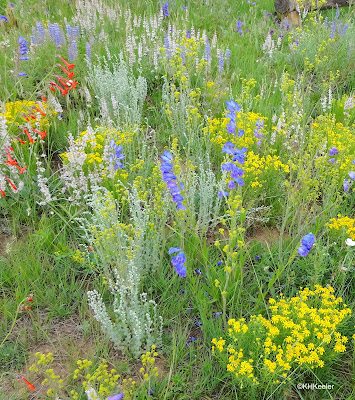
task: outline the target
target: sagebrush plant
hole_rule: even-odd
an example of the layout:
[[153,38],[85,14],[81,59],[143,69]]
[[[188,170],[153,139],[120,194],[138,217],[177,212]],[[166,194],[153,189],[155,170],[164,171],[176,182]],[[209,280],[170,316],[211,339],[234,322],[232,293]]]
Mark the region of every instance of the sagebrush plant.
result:
[[[351,399],[355,397],[353,358],[354,295],[353,291],[354,253],[355,134],[354,6],[325,10],[312,9],[317,2],[299,2],[302,26],[292,28],[274,15],[274,0],[244,1],[221,0],[197,2],[176,1],[48,0],[41,2],[30,0],[6,3],[0,1],[0,207],[0,337],[0,398],[22,400],[34,397],[99,400],[237,398],[254,399],[328,398]],[[51,346],[52,356],[37,358],[52,365],[36,365],[44,388],[31,372],[27,378],[25,360],[42,347]],[[37,300],[28,312],[18,312],[18,304],[31,292]],[[333,384],[326,391],[299,389],[298,382]],[[211,355],[211,339],[220,362]],[[154,380],[158,368],[163,379]],[[153,341],[162,355],[156,356]]]
[[131,215],[131,225],[119,221],[119,210],[110,192],[103,193],[98,190],[97,194],[93,197],[91,204],[92,210],[92,217],[86,221],[91,224],[85,227],[87,238],[90,242],[95,260],[93,264],[103,275],[112,295],[112,306],[115,316],[113,321],[110,317],[102,297],[97,290],[88,291],[88,300],[96,319],[101,323],[103,330],[119,349],[137,358],[154,343],[161,345],[162,325],[162,317],[158,315],[157,305],[154,300],[148,300],[147,294],[141,292],[141,283],[144,276],[149,270],[149,247],[145,245],[148,227],[149,215],[140,208],[141,201],[136,197],[130,197]]
[[140,124],[143,104],[147,94],[147,83],[145,78],[141,76],[135,78],[122,57],[119,61],[116,55],[111,61],[109,66],[108,61],[105,57],[96,65],[92,64],[89,74],[89,79],[99,100],[100,104],[101,115],[105,121],[117,124],[117,126],[122,127],[126,125],[134,126]]

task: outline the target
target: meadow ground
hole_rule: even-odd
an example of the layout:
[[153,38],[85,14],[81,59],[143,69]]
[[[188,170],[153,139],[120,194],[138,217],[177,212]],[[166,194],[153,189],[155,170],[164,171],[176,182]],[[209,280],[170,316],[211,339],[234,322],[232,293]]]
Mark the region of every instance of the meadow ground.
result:
[[273,0],[128,1],[124,0],[0,0],[0,400],[54,399],[58,400],[179,399],[297,400],[355,400],[355,287],[354,282],[355,212],[355,5],[326,11],[307,11],[300,3],[302,27],[291,27],[274,14]]

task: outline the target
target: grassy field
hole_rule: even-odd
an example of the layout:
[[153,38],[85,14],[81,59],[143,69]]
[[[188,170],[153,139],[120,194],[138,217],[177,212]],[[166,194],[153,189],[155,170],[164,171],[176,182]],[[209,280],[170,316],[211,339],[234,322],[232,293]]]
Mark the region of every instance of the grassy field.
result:
[[0,0],[0,400],[54,399],[59,400],[177,399],[186,400],[355,399],[355,262],[355,5],[321,12],[301,9],[302,27],[290,27],[275,14],[273,0],[176,0],[172,1],[128,0]]

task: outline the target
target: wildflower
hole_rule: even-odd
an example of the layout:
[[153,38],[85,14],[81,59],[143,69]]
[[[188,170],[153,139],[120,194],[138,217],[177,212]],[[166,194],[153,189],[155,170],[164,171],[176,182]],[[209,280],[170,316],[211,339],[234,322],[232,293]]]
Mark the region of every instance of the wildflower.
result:
[[190,344],[196,341],[198,339],[194,337],[190,337],[188,341],[187,342],[187,346],[188,346],[192,345]]
[[110,163],[115,162],[114,169],[117,170],[118,168],[123,169],[124,167],[124,165],[118,160],[121,160],[125,158],[125,156],[123,153],[123,146],[121,145],[118,146],[115,142],[113,138],[110,143],[110,147],[114,150],[114,154],[109,156],[109,159]]
[[243,164],[245,161],[246,153],[247,149],[248,148],[244,147],[241,149],[236,149],[233,154],[234,155],[233,160],[239,162],[241,164]]
[[186,292],[184,291],[186,290],[182,289],[179,291],[183,294]]
[[255,260],[259,260],[261,258],[259,256],[255,256]]
[[202,272],[198,269],[195,269],[195,273],[198,275],[202,274],[200,273]]
[[107,400],[119,400],[124,399],[124,394],[122,393],[118,394],[117,394],[113,396],[108,397]]
[[355,246],[355,241],[350,238],[347,238],[345,242],[347,246]]
[[330,158],[332,159],[328,159],[327,161],[333,163],[334,165],[335,161],[335,158]]
[[329,151],[329,155],[332,156],[338,154],[339,154],[339,152],[336,147],[332,147]]
[[25,382],[25,383],[31,391],[35,390],[34,384],[33,386],[30,382],[29,382],[23,377],[20,378]]
[[171,247],[168,252],[168,254],[172,254],[180,251],[182,249],[179,247]]
[[203,325],[201,321],[197,320],[195,323],[196,327],[197,325],[198,327]]
[[314,243],[315,239],[315,235],[311,233],[308,233],[310,234],[304,236],[301,241],[301,245],[297,250],[298,253],[303,257],[307,256]]
[[18,76],[25,77],[29,76],[24,72],[22,72],[18,74]]
[[350,186],[349,181],[350,183],[349,179],[345,179],[343,183],[344,192],[345,190],[346,192],[349,191]]
[[[182,277],[186,277],[186,266],[183,264],[186,262],[186,258],[184,252],[182,251],[180,251],[177,255],[172,258],[171,263],[175,268],[175,270],[181,278]],[[175,253],[175,252],[176,251],[172,252]]]
[[29,51],[27,46],[28,44],[28,43],[21,35],[18,40],[19,46],[20,44],[19,54],[22,56],[26,55]]
[[221,189],[218,193],[218,197],[222,198],[222,197],[230,195],[229,194],[229,193],[225,191],[221,191]]
[[214,314],[214,317],[217,318],[219,317],[220,314],[221,316],[222,312],[218,312]]
[[349,178],[350,177],[352,183],[355,179],[355,171],[350,171],[348,174]]
[[179,181],[179,187],[176,182],[177,178],[171,171],[173,170],[173,165],[172,163],[173,157],[170,152],[166,151],[164,153],[160,158],[164,161],[160,164],[160,169],[162,173],[163,177],[163,181],[166,182],[172,196],[173,201],[177,203],[177,210],[186,210],[186,207],[182,203],[184,197],[180,194],[181,189],[184,189],[184,185]]
[[220,261],[218,263],[217,261],[217,266],[219,266],[224,262]]
[[235,112],[239,113],[237,112],[241,111],[241,106],[239,106],[237,102],[235,102],[232,98],[230,101],[226,101],[227,109],[227,110],[231,112],[231,113]]
[[0,15],[0,23],[2,21],[7,22],[8,20],[6,16],[2,15]]
[[168,6],[169,8],[169,2],[167,2],[163,7],[163,13],[164,17],[168,17],[169,15]]

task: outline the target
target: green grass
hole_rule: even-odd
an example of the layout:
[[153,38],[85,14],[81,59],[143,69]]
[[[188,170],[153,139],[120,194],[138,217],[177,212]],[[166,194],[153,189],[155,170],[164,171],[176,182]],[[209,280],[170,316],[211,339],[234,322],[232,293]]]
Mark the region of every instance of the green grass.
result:
[[[177,72],[181,65],[173,65],[163,56],[154,69],[152,49],[131,65],[132,77],[142,76],[147,80],[148,92],[142,110],[142,119],[133,142],[122,141],[126,158],[122,161],[128,176],[120,181],[117,175],[107,176],[101,184],[117,199],[117,210],[105,209],[95,217],[97,223],[132,225],[139,228],[144,217],[134,217],[134,212],[150,210],[150,227],[144,234],[143,264],[139,289],[155,301],[163,322],[162,346],[156,359],[159,375],[145,384],[140,373],[141,362],[116,349],[95,319],[87,299],[87,292],[94,289],[102,294],[112,317],[114,297],[108,289],[109,272],[126,258],[124,245],[104,234],[102,254],[96,255],[95,233],[84,235],[83,220],[94,220],[90,199],[83,196],[76,205],[69,197],[74,188],[63,190],[62,154],[68,151],[68,132],[75,138],[88,126],[105,125],[123,132],[129,131],[117,121],[106,121],[85,54],[86,43],[91,41],[91,63],[96,64],[101,56],[121,55],[129,65],[129,52],[126,46],[127,33],[133,32],[138,42],[145,33],[144,26],[134,27],[133,16],[149,19],[163,7],[166,2],[111,0],[99,2],[117,12],[117,18],[86,9],[86,16],[94,21],[89,29],[78,11],[81,1],[17,1],[14,8],[0,0],[0,11],[9,21],[0,23],[0,102],[35,100],[50,94],[49,83],[59,71],[57,53],[68,59],[68,42],[58,47],[49,40],[31,48],[27,61],[18,61],[18,37],[23,36],[29,43],[38,22],[58,23],[65,32],[65,24],[81,24],[81,36],[77,38],[78,57],[74,62],[79,89],[65,97],[55,94],[63,110],[62,115],[51,118],[45,142],[27,146],[15,141],[11,143],[19,165],[27,165],[22,191],[13,193],[7,184],[6,197],[0,199],[0,399],[40,399],[51,398],[41,386],[42,377],[28,371],[36,352],[51,352],[56,357],[52,368],[64,378],[66,387],[78,389],[80,399],[87,399],[84,390],[72,378],[77,360],[86,358],[93,361],[91,374],[103,358],[124,378],[137,380],[134,399],[252,399],[328,399],[354,400],[355,361],[353,336],[355,323],[354,248],[344,245],[348,235],[344,230],[331,230],[325,225],[339,214],[354,219],[354,184],[346,194],[342,187],[355,153],[355,107],[344,108],[344,102],[355,94],[355,52],[350,43],[355,34],[354,7],[342,8],[337,23],[338,29],[348,23],[346,35],[336,33],[331,41],[331,28],[323,20],[334,21],[336,10],[310,13],[303,20],[302,37],[299,30],[285,31],[279,26],[272,0],[259,0],[256,5],[229,0],[184,2],[179,0],[169,2],[169,17],[164,18],[154,40],[164,48],[164,36],[178,30],[207,36],[212,47],[214,32],[217,37],[210,66],[196,71],[194,57],[204,58],[204,46],[194,56],[185,88]],[[249,387],[226,369],[226,361],[212,353],[212,338],[226,337],[227,321],[262,314],[266,319],[270,314],[268,300],[283,293],[286,298],[296,296],[299,288],[331,285],[353,313],[338,329],[348,340],[346,352],[329,356],[323,368],[296,368],[289,383],[281,387]],[[237,99],[253,133],[256,121],[251,123],[254,113],[260,115],[266,126],[260,148],[254,141],[246,147],[260,157],[276,156],[290,168],[290,173],[270,167],[270,161],[252,164],[244,176],[246,185],[237,189],[214,186],[213,202],[219,189],[240,195],[241,204],[235,206],[223,199],[220,208],[207,216],[203,208],[208,191],[197,179],[209,171],[222,183],[221,165],[226,157],[220,144],[212,143],[204,133],[209,118],[223,118],[226,100]],[[154,177],[154,168],[164,150],[172,150],[175,172],[184,184],[184,204],[191,205],[186,214],[176,211],[176,204],[168,199],[164,216],[159,216],[160,199],[166,192],[158,187],[162,177]],[[343,124],[342,132],[348,138],[336,158],[347,167],[333,172],[331,163],[319,164],[319,159],[334,145],[331,119]],[[182,279],[174,271],[168,249],[180,246],[186,255],[187,277]],[[56,199],[43,206],[35,156],[41,159],[50,192]],[[307,257],[294,256],[302,237],[310,232],[316,234],[316,243]],[[297,389],[297,382],[334,384],[330,391]],[[285,118],[284,131],[291,132],[289,139],[280,132],[272,143],[273,129],[283,114]],[[328,119],[325,129],[314,137],[312,123],[324,114]],[[224,60],[223,74],[218,69],[217,49],[231,51],[230,61]],[[135,210],[123,190],[132,191],[138,189],[139,206]],[[265,167],[262,187],[252,187],[256,170]],[[270,31],[275,46],[271,57],[263,47]],[[87,166],[84,175],[90,191],[94,192],[93,180],[89,182],[88,172],[106,161]],[[181,112],[174,93],[179,91],[187,106]],[[21,131],[14,123],[9,129],[9,137],[20,137]],[[18,375],[34,383],[36,389],[32,394]],[[165,101],[177,109],[170,116],[165,113]],[[122,254],[104,261],[109,248]],[[291,82],[289,87],[281,87],[286,72]],[[198,88],[202,91],[198,102],[191,93]],[[61,399],[71,399],[70,391],[57,395]],[[201,117],[191,117],[190,110],[196,107]],[[230,276],[223,270],[228,264],[234,266]],[[160,243],[152,233],[154,228],[163,238]],[[325,110],[323,102],[329,99],[329,89],[333,98]],[[241,37],[237,31],[237,21],[243,22]],[[209,220],[204,230],[198,226],[204,218]],[[90,92],[92,102],[86,101],[85,88]],[[135,159],[144,159],[144,165],[138,168]],[[156,239],[158,246],[157,256],[152,253]],[[131,25],[127,20],[128,7],[132,16]],[[215,82],[210,92],[205,84]],[[249,88],[246,82],[251,79],[256,81]],[[29,77],[17,77],[24,70]],[[18,312],[21,305],[32,307]],[[119,266],[128,271],[127,262]],[[230,208],[238,212],[228,216]],[[26,300],[31,293],[34,302]]]

